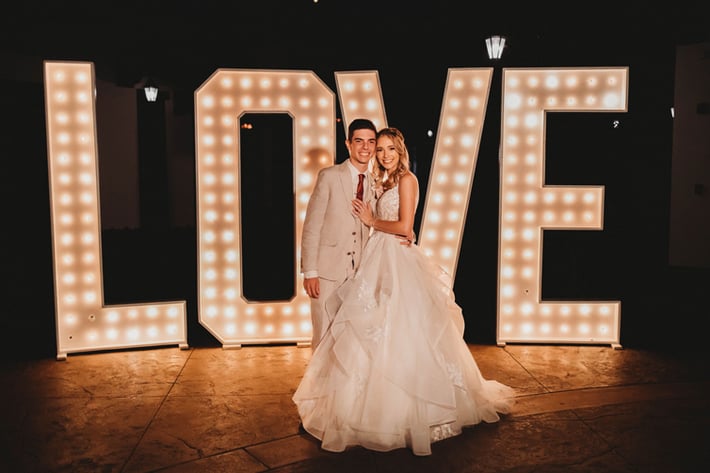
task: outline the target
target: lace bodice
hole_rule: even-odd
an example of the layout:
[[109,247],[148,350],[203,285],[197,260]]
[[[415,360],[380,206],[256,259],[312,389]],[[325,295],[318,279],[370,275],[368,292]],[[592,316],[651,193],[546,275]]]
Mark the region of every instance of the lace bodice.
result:
[[389,221],[395,221],[399,219],[399,197],[398,186],[396,186],[383,193],[377,201],[376,210],[377,218]]

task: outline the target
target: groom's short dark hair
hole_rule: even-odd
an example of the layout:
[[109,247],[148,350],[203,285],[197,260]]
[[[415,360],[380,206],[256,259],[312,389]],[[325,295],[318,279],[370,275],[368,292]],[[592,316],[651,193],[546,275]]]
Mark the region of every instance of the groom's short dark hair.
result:
[[348,128],[348,136],[347,138],[349,142],[352,138],[355,131],[361,129],[368,129],[372,130],[377,135],[377,128],[371,120],[362,118],[358,118],[351,121],[351,122]]

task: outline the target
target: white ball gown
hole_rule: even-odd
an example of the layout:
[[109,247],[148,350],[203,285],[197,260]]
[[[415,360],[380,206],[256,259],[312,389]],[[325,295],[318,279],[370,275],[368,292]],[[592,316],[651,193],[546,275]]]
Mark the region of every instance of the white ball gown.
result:
[[[464,321],[460,306],[456,304],[447,274],[416,245],[405,246],[393,235],[376,231],[369,237],[357,273],[336,292],[341,304],[326,334],[313,353],[300,384],[293,397],[305,430],[320,440],[323,450],[340,452],[355,444],[378,452],[408,447],[417,455],[431,455],[431,443],[462,433],[461,427],[500,420],[499,413],[509,413],[514,397],[513,389],[497,381],[484,379],[463,337]],[[397,186],[387,191],[378,199],[376,212],[379,219],[398,220],[399,195]]]

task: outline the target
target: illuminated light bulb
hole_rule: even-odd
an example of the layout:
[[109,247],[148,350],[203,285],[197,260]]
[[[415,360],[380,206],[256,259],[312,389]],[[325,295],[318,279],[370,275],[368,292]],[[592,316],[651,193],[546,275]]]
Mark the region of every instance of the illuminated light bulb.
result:
[[502,231],[502,235],[505,240],[511,240],[515,238],[515,234],[514,230],[510,229],[505,229]]
[[222,232],[222,241],[226,242],[230,242],[234,241],[235,237],[235,236],[234,232],[230,230],[227,230]]
[[540,327],[540,331],[545,334],[547,334],[551,333],[551,328],[550,324],[542,324]]
[[214,280],[216,277],[216,271],[212,269],[205,271],[204,276],[205,274],[205,279],[210,280]]
[[566,316],[568,316],[570,313],[570,309],[568,306],[564,305],[562,306],[561,306],[559,311],[561,315]]
[[241,106],[246,109],[251,107],[253,103],[253,97],[249,96],[245,96],[241,98],[240,103]]
[[460,215],[458,211],[452,210],[453,211],[449,211],[447,215],[448,220],[452,222],[458,222],[460,217]]
[[230,250],[226,252],[225,253],[225,260],[232,263],[237,261],[238,259],[238,252],[235,250]]
[[294,333],[294,328],[293,324],[290,323],[286,323],[282,325],[282,333],[284,333],[286,335],[290,335]]
[[274,326],[271,324],[267,324],[264,328],[264,330],[265,332],[270,334],[274,332]]
[[510,93],[508,90],[504,95],[504,104],[506,109],[517,109],[521,107],[523,102],[521,94],[515,93]]
[[537,230],[526,228],[528,229],[523,230],[522,235],[523,239],[529,241],[533,239],[537,234]]
[[237,332],[237,328],[235,324],[233,323],[228,323],[224,325],[224,329],[227,334],[230,335],[235,335]]
[[83,295],[83,299],[84,303],[89,304],[96,302],[97,298],[97,296],[95,292],[91,291],[86,291]]
[[233,289],[226,289],[228,290],[224,291],[224,296],[226,299],[231,301],[232,300],[236,299],[237,295],[236,291]]
[[207,231],[202,233],[203,238],[206,242],[211,243],[215,241],[216,237],[214,233],[210,231]]
[[235,175],[230,172],[226,172],[222,174],[222,184],[226,185],[230,185],[234,183],[235,181]]
[[312,325],[310,322],[302,321],[299,325],[300,331],[304,333],[309,332],[311,329],[312,331]]
[[530,323],[525,323],[521,325],[521,329],[522,333],[526,334],[530,334],[534,332],[533,325]]
[[538,115],[534,113],[528,113],[527,115],[526,113],[524,120],[524,124],[527,128],[531,128],[538,127],[540,124],[540,119]]
[[93,253],[88,252],[83,254],[82,259],[83,263],[88,264],[90,264],[94,262],[95,258]]
[[252,335],[256,333],[256,325],[252,322],[246,323],[244,329],[246,333]]
[[75,283],[76,281],[76,277],[74,273],[66,272],[62,277],[62,281],[66,284],[70,285]]
[[227,204],[231,204],[235,202],[236,200],[236,196],[234,193],[230,192],[224,192],[222,195],[222,199],[223,203]]
[[224,310],[224,314],[227,318],[231,319],[235,318],[236,314],[236,312],[235,308],[230,306],[231,307],[226,307]]
[[233,222],[235,219],[234,214],[231,212],[226,212],[223,217],[225,222]]
[[[205,297],[209,299],[213,299],[216,297],[217,293],[216,288],[212,287],[207,287],[203,292]],[[209,314],[209,309],[208,311],[208,316]],[[216,312],[215,314],[212,315],[216,315]]]
[[224,135],[222,138],[222,144],[226,146],[229,146],[233,144],[234,140],[232,136],[230,135]]
[[451,247],[447,246],[443,246],[440,250],[439,254],[442,258],[446,260],[450,259],[453,255],[453,250]]
[[210,108],[214,107],[215,103],[215,101],[214,97],[210,95],[207,95],[203,97],[202,96],[201,105],[206,108]]
[[218,308],[215,306],[209,306],[206,310],[206,314],[210,317],[214,317],[218,315]]

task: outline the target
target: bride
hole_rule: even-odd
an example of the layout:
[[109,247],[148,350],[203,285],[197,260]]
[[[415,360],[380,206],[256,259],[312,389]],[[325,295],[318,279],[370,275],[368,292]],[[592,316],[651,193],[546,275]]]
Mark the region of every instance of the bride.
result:
[[372,229],[357,272],[335,292],[339,308],[328,331],[313,353],[300,384],[293,397],[305,430],[320,440],[323,450],[340,452],[355,444],[378,452],[408,447],[417,455],[431,455],[431,443],[460,434],[465,426],[498,421],[501,413],[508,413],[513,402],[514,390],[496,381],[484,379],[463,337],[464,321],[461,309],[456,303],[448,275],[416,245],[401,245],[401,236],[413,235],[414,216],[418,200],[418,180],[409,169],[409,157],[402,133],[397,128],[384,128],[377,133],[376,160],[372,171],[378,197],[374,216],[368,204],[353,199],[352,213]]

